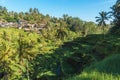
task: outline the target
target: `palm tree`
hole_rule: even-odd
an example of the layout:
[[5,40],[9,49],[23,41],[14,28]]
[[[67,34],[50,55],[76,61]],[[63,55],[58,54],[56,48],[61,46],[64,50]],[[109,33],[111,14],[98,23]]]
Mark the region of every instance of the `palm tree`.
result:
[[[37,49],[36,45],[37,47],[37,42],[32,40],[28,38],[29,39],[25,38],[25,36],[24,35],[20,33],[19,35],[18,46],[18,52],[19,58],[19,62],[22,66],[25,62],[24,62],[26,59],[26,63],[25,67],[26,65],[27,76],[27,80],[30,80],[28,68],[29,61],[33,59],[37,54],[38,49]],[[27,41],[24,40],[27,39]],[[29,34],[28,36],[30,37]],[[36,48],[35,49],[35,47],[36,47]]]
[[66,21],[67,21],[67,20],[69,16],[66,14],[63,15],[63,20]]
[[31,7],[29,10],[30,15],[31,14],[33,13],[33,9]]
[[120,0],[117,0],[115,4],[111,7],[112,11],[110,12],[113,14],[110,14],[114,17],[113,22],[114,26],[110,29],[110,33],[115,34],[120,34],[119,31],[120,33]]
[[65,24],[61,19],[60,22],[59,29],[57,29],[57,36],[56,34],[57,38],[58,38],[62,40],[67,36],[67,34],[65,30],[64,30],[66,26],[66,22]]
[[103,29],[103,35],[104,33],[104,27],[106,26],[106,22],[109,18],[108,13],[103,11],[99,13],[99,17],[94,17],[96,18],[96,22],[98,22],[98,26],[101,26]]
[[57,38],[61,39],[62,41],[65,37],[66,35],[67,37],[67,33],[62,29],[58,29],[57,32]]

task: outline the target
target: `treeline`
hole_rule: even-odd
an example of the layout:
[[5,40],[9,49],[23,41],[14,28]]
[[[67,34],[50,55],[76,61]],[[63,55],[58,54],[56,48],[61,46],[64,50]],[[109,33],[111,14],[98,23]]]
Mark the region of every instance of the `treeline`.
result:
[[[120,18],[119,13],[120,15],[119,9],[120,9],[119,5],[120,1],[118,0],[117,0],[115,4],[111,7],[111,11],[107,12],[104,11],[100,12],[98,17],[96,17],[96,22],[98,22],[98,24],[97,26],[94,22],[90,22],[84,21],[77,17],[73,17],[66,14],[62,15],[64,16],[60,18],[52,17],[51,16],[47,14],[48,15],[43,15],[42,12],[41,14],[37,8],[30,8],[28,12],[18,12],[20,13],[12,11],[9,12],[6,7],[4,7],[0,6],[0,21],[5,22],[17,22],[19,20],[25,20],[32,24],[39,24],[37,25],[43,24],[47,24],[48,27],[55,27],[59,28],[63,27],[75,32],[78,31],[80,31],[87,34],[87,33],[89,34],[90,32],[90,34],[95,31],[97,31],[94,29],[98,26],[104,27],[109,26],[111,25],[107,25],[106,22],[108,20],[110,21],[111,19],[111,24],[116,26],[109,31],[113,33],[120,32],[115,30],[115,29],[120,27],[117,26],[120,26]],[[87,30],[90,29],[89,31]],[[118,30],[120,29],[116,29]]]
[[91,34],[97,32],[97,33],[101,33],[99,29],[98,31],[97,24],[94,24],[96,23],[89,21],[91,22],[84,21],[77,17],[73,17],[66,14],[62,15],[64,16],[60,18],[52,17],[51,16],[47,14],[48,15],[43,15],[42,12],[41,14],[37,8],[30,8],[28,12],[19,12],[19,13],[12,11],[8,12],[7,8],[5,7],[0,6],[0,21],[5,22],[17,22],[19,20],[25,20],[29,22],[27,23],[36,24],[39,26],[41,24],[46,24],[47,27],[52,28],[64,30],[62,29],[64,28],[74,32],[79,32],[79,30],[82,34],[83,32],[83,35]]

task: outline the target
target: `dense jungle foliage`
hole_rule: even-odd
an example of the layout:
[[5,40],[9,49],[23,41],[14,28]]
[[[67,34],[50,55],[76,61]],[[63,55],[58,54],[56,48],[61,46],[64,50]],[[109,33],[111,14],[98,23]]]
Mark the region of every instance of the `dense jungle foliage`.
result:
[[[98,17],[96,17],[96,22],[98,22],[98,24],[91,22],[84,21],[76,17],[69,16],[65,14],[62,18],[51,17],[48,15],[44,15],[39,12],[38,9],[34,8],[34,9],[30,8],[28,12],[22,12],[18,13],[13,11],[9,12],[8,11],[5,7],[0,6],[0,21],[3,22],[12,22],[17,23],[19,19],[20,20],[25,20],[32,24],[46,24],[45,28],[41,30],[39,34],[33,31],[28,32],[22,29],[12,28],[12,25],[10,28],[6,28],[0,27],[0,80],[120,80],[120,53],[120,0],[117,0],[115,4],[110,8],[113,9],[109,12],[105,12],[105,11],[100,12]],[[106,24],[106,22],[110,17],[114,17],[112,22],[110,23],[112,24]]]

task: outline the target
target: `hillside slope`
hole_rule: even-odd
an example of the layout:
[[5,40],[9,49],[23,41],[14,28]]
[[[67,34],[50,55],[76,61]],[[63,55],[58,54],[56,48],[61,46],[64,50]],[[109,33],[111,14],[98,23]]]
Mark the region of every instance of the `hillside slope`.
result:
[[119,69],[120,65],[120,62],[119,64],[120,60],[120,54],[115,54],[111,56],[106,58],[106,59],[103,60],[97,63],[96,63],[93,65],[89,67],[85,70],[79,75],[72,77],[68,79],[65,80],[120,80],[120,67]]

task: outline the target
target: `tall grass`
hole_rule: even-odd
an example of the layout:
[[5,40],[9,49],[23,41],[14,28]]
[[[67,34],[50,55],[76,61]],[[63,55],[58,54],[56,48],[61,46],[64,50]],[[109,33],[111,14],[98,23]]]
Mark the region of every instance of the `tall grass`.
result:
[[120,80],[120,54],[117,54],[113,55],[107,58],[102,61],[95,64],[87,68],[79,75],[74,76],[69,78],[70,79],[65,79],[68,80]]
[[90,73],[84,72],[80,75],[78,75],[74,77],[72,77],[66,80],[120,80],[120,75],[115,75],[104,73],[99,72],[95,71],[93,71]]

